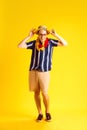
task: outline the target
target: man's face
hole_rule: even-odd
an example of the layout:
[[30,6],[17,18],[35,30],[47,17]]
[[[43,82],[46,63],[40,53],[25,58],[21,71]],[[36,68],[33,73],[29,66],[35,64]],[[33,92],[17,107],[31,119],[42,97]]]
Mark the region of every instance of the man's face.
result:
[[40,30],[38,36],[39,40],[42,42],[44,42],[46,39],[47,34],[46,30]]

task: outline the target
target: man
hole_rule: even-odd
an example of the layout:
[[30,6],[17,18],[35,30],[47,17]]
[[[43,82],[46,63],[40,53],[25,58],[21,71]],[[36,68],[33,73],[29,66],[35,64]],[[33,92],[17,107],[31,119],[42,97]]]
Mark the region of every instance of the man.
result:
[[[30,63],[29,76],[29,86],[31,91],[34,91],[34,96],[38,112],[38,114],[37,121],[41,121],[43,118],[43,116],[41,108],[40,91],[42,93],[44,105],[45,106],[45,110],[46,120],[49,121],[51,120],[51,115],[49,111],[49,100],[48,91],[50,76],[49,71],[51,70],[52,64],[52,56],[53,48],[57,46],[66,46],[67,44],[67,42],[53,30],[49,31],[46,26],[39,26],[37,30],[36,29],[32,29],[27,37],[22,41],[18,44],[19,49],[20,48],[23,48],[32,49],[31,64]],[[35,34],[37,34],[37,39],[32,41],[26,42]],[[48,34],[52,34],[57,40],[51,39],[47,37]]]

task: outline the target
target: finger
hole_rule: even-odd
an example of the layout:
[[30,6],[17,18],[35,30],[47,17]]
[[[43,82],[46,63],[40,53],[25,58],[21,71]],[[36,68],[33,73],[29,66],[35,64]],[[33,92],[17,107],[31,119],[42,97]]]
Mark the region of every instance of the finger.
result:
[[56,30],[52,29],[52,33],[55,33],[55,31]]
[[36,32],[36,28],[32,28],[32,30],[31,30],[34,35]]
[[51,35],[52,34],[52,30],[50,30]]
[[34,35],[36,32],[36,28],[34,28],[33,31]]

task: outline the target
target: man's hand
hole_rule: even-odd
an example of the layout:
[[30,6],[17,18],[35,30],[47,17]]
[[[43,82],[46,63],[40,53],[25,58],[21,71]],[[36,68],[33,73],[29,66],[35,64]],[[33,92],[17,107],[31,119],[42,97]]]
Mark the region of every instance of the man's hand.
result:
[[36,33],[36,29],[34,28],[32,29],[31,29],[27,37],[21,41],[18,45],[18,48],[27,48],[26,41],[27,43],[27,39],[28,40]]
[[29,33],[28,37],[30,37],[30,38],[36,33],[36,29],[34,28],[32,28]]
[[59,42],[58,43],[59,46],[66,46],[67,44],[67,43],[62,37],[58,35],[54,29],[53,28],[50,32],[50,34],[51,34],[58,39]]
[[56,36],[56,32],[53,28],[50,32],[50,34],[53,34],[51,35]]

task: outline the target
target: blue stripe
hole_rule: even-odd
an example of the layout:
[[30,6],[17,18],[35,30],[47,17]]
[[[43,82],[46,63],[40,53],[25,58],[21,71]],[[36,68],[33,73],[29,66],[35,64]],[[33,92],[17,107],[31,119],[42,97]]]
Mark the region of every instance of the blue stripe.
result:
[[40,58],[39,65],[38,69],[42,71],[42,65],[43,55],[43,51],[40,51]]
[[44,70],[47,71],[47,60],[48,50],[48,46],[45,50],[45,54],[44,61]]
[[50,61],[49,62],[49,70],[51,70],[52,66],[52,59],[53,47],[50,46],[50,52],[49,57]]
[[[30,44],[30,49],[33,48],[32,51],[31,62],[30,66],[30,70],[36,70],[43,71],[47,71],[51,70],[52,65],[52,61],[53,47],[57,45],[58,43],[58,41],[56,40],[53,41],[53,39],[51,40],[49,40],[49,44],[47,48],[44,49],[46,50],[41,51],[43,50],[38,51],[36,50],[35,45],[34,43],[32,46]],[[35,44],[35,41],[34,42]]]

